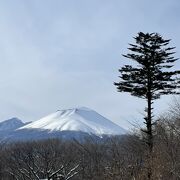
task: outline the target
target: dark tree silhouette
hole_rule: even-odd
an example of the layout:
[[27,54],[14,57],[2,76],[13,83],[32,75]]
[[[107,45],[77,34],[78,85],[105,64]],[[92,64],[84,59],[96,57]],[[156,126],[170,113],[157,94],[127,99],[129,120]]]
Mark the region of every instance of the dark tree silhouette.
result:
[[153,111],[152,105],[153,101],[160,98],[161,95],[175,94],[179,94],[177,88],[179,88],[179,79],[178,74],[180,74],[180,71],[170,70],[173,66],[173,64],[177,59],[173,57],[174,51],[171,51],[176,47],[167,47],[171,39],[164,40],[162,36],[156,33],[147,33],[139,32],[135,38],[136,44],[128,44],[131,46],[128,48],[131,52],[123,56],[136,62],[132,65],[126,65],[122,67],[119,71],[121,74],[120,78],[120,82],[114,84],[117,88],[119,92],[127,92],[136,97],[143,98],[147,100],[147,108],[145,108],[146,116],[144,117],[146,128],[142,130],[146,135],[146,142],[149,148],[149,153],[151,154],[153,147],[153,132],[152,109]]

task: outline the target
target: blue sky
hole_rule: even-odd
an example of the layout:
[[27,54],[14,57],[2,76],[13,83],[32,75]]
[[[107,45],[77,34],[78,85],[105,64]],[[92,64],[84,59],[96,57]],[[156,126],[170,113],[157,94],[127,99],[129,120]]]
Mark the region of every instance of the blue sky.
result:
[[[129,121],[142,121],[142,115],[145,104],[143,100],[133,97],[125,93],[117,93],[116,89],[113,85],[113,81],[118,81],[118,69],[128,61],[120,55],[127,52],[128,43],[133,42],[133,38],[139,31],[148,32],[157,32],[167,39],[172,39],[171,46],[176,46],[176,57],[180,57],[180,25],[179,21],[180,13],[180,2],[177,0],[153,0],[149,1],[139,0],[74,0],[33,0],[29,1],[25,0],[1,0],[0,3],[0,107],[0,121],[16,116],[25,121],[29,121],[36,120],[58,109],[63,109],[78,106],[86,106],[95,110],[124,127],[130,127]],[[155,103],[156,115],[166,110],[171,100],[171,97],[165,97]],[[175,67],[180,69],[180,62],[177,62]]]

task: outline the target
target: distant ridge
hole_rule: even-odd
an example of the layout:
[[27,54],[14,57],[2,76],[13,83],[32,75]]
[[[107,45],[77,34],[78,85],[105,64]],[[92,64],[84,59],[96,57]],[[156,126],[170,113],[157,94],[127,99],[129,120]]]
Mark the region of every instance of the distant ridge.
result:
[[18,128],[26,124],[24,123],[19,119],[15,117],[1,122],[0,123],[0,131],[7,131],[8,129],[8,131],[17,129]]

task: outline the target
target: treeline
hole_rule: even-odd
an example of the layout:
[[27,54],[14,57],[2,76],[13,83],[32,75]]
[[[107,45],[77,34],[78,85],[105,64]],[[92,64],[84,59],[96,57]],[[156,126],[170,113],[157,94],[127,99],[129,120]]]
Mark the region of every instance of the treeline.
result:
[[148,158],[148,149],[147,145],[144,141],[142,132],[140,130],[138,134],[133,134],[125,136],[110,138],[103,142],[98,142],[94,139],[86,139],[82,144],[74,140],[70,141],[63,141],[59,139],[55,139],[40,141],[26,142],[22,142],[11,144],[1,144],[0,155],[0,178],[3,180],[38,180],[42,179],[55,180],[132,180],[146,180],[149,164],[151,164],[152,170],[152,178],[155,180],[176,180],[180,179],[180,105],[172,107],[171,112],[162,117],[156,122],[154,130],[154,141],[153,154],[151,159]]

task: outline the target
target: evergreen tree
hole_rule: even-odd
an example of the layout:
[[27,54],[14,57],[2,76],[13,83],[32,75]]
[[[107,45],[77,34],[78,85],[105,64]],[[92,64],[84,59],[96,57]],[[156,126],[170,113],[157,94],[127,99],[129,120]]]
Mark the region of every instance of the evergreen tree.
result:
[[[167,47],[171,39],[164,40],[162,36],[156,33],[147,33],[139,32],[135,38],[136,44],[128,44],[130,45],[129,49],[131,53],[124,55],[123,56],[134,61],[133,65],[126,65],[122,67],[119,71],[121,74],[120,78],[120,82],[114,84],[117,88],[119,92],[127,92],[134,96],[148,100],[147,101],[147,106],[145,109],[146,114],[148,114],[144,117],[146,128],[142,130],[146,135],[146,142],[149,148],[149,154],[151,154],[153,147],[153,124],[152,117],[153,119],[152,110],[153,110],[152,105],[153,101],[160,98],[161,95],[175,94],[179,94],[178,87],[179,89],[179,77],[180,71],[170,70],[174,66],[173,63],[179,59],[173,58],[174,51],[173,51],[175,47]],[[150,180],[151,175],[150,171],[148,176]]]

